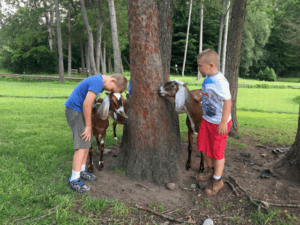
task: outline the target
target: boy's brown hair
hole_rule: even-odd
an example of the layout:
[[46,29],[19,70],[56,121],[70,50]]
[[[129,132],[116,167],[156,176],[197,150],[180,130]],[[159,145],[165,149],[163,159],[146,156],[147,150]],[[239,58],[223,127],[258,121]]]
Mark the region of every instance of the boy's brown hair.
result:
[[219,61],[219,57],[217,53],[213,50],[209,49],[207,49],[198,54],[197,59],[201,59],[204,63],[208,64],[212,63],[217,67],[218,67]]
[[120,74],[113,74],[115,75],[111,75],[111,77],[116,79],[116,84],[117,88],[121,89],[121,93],[126,89],[127,85],[127,79],[124,75]]

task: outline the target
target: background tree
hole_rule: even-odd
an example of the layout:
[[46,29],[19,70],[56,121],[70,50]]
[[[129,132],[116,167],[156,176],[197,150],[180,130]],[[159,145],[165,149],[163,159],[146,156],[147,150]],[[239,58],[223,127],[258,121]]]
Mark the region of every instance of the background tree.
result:
[[69,33],[68,48],[68,77],[71,77],[71,73],[72,57],[72,46],[71,39],[72,41],[71,36],[71,4],[70,0],[68,0],[68,29]]
[[[202,2],[201,2],[200,18],[200,30],[199,45],[199,53],[201,53],[203,49],[203,3],[202,3],[205,0],[201,0]],[[202,75],[198,69],[197,76],[197,80],[201,79],[202,77]]]
[[[229,22],[229,14],[230,4],[230,0],[227,1],[227,2],[225,18],[224,31],[223,49],[222,54],[222,70],[221,70],[224,76],[225,76],[226,55],[227,45],[228,30]],[[221,57],[220,55],[219,57]]]
[[[118,156],[115,163],[118,168],[125,168],[132,179],[139,180],[148,180],[160,185],[171,181],[175,182],[180,180],[180,173],[178,165],[178,154],[180,154],[180,141],[178,117],[172,105],[158,95],[158,90],[161,85],[168,80],[168,75],[163,73],[164,68],[168,63],[163,64],[161,56],[164,54],[161,47],[165,44],[169,46],[168,39],[163,38],[162,34],[166,34],[171,35],[172,29],[171,23],[172,19],[172,0],[161,0],[157,1],[139,0],[128,0],[129,20],[130,62],[131,71],[132,93],[130,105],[128,111],[128,118],[125,123],[122,140]],[[164,17],[161,13],[166,13],[169,17]],[[169,26],[162,26],[162,24],[169,24]],[[140,16],[140,12],[143,12],[143,16]]]
[[243,38],[246,10],[247,0],[234,0],[232,4],[232,11],[231,22],[227,53],[226,58],[226,69],[225,74],[228,81],[230,85],[230,90],[232,98],[232,108],[231,112],[232,118],[232,123],[231,128],[229,134],[234,136],[238,135],[238,124],[236,114],[236,103],[238,87],[238,80],[239,70],[241,55],[242,42]]
[[56,13],[57,31],[58,44],[59,60],[59,82],[63,82],[64,80],[64,69],[63,58],[62,41],[61,30],[60,21],[59,4],[59,0],[55,0]]

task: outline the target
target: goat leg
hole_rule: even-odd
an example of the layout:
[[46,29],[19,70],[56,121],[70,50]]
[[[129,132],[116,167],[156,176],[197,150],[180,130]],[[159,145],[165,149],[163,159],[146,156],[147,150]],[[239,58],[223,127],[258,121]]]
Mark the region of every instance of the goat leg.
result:
[[88,168],[88,172],[93,173],[94,169],[92,156],[93,154],[93,147],[91,144],[91,147],[89,149],[89,161]]
[[100,152],[100,158],[98,163],[97,168],[99,171],[103,170],[104,166],[103,161],[103,154],[104,146],[104,142],[100,144],[99,140],[98,139],[97,137],[96,139],[97,145]]
[[117,140],[118,140],[117,136],[116,135],[116,127],[117,123],[115,122],[113,122],[113,127],[114,139]]
[[200,162],[199,173],[203,173],[204,169],[204,157],[201,151],[201,158]]
[[193,148],[193,134],[189,129],[188,134],[189,143],[188,150],[188,159],[186,165],[186,170],[189,170],[191,167],[191,155]]

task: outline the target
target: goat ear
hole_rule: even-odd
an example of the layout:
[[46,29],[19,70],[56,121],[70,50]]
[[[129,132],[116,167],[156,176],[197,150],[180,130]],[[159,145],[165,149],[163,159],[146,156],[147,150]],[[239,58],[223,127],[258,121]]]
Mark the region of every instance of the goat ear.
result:
[[103,100],[103,101],[99,108],[100,118],[103,120],[107,119],[109,114],[110,101],[109,96],[106,96]]
[[183,86],[182,85],[178,85],[178,90],[176,94],[175,95],[175,110],[178,111],[182,110],[183,107],[185,103],[185,91]]

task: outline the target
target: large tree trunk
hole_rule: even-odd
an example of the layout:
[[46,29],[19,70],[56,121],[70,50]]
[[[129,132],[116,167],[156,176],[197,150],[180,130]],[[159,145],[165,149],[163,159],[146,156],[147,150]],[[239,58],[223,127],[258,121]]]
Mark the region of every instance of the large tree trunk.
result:
[[71,77],[71,64],[72,60],[71,49],[71,5],[70,0],[68,0],[68,29],[69,33],[68,48],[68,77]]
[[[181,182],[180,170],[178,164],[178,159],[180,155],[180,138],[178,117],[173,105],[163,98],[158,95],[158,90],[169,78],[168,74],[163,72],[168,70],[168,68],[163,68],[171,64],[169,62],[162,63],[162,55],[167,55],[170,61],[169,50],[161,47],[165,44],[171,47],[170,43],[171,39],[162,37],[160,34],[165,34],[171,37],[172,28],[171,24],[172,16],[172,0],[161,0],[157,1],[141,0],[128,0],[130,61],[132,92],[131,99],[128,111],[128,118],[125,123],[122,140],[118,156],[115,165],[120,168],[125,167],[130,177],[136,180],[147,180],[162,185],[168,182]],[[170,26],[162,26],[167,22]],[[165,12],[168,16],[160,15]],[[143,12],[142,16],[139,15]]]
[[113,45],[114,63],[114,73],[122,73],[121,64],[122,63],[120,51],[118,40],[118,35],[116,17],[115,8],[114,4],[114,0],[108,0],[109,5],[109,9],[111,24],[112,39]]
[[189,35],[190,23],[191,18],[192,6],[193,0],[190,0],[190,5],[189,14],[188,25],[187,29],[186,42],[185,49],[184,58],[182,72],[182,77],[184,76],[184,72],[185,68],[186,59],[188,44]]
[[287,179],[290,179],[294,181],[300,181],[300,108],[299,106],[299,111],[298,126],[295,141],[291,149],[280,161],[275,164],[274,169]]
[[59,4],[59,0],[55,0],[56,11],[57,29],[58,44],[59,56],[59,82],[64,82],[64,68],[63,59],[62,42],[61,30],[60,21]]
[[225,6],[226,0],[223,0],[222,7],[223,5],[222,10],[220,18],[219,34],[218,47],[218,51],[219,61],[218,70],[221,71],[221,58],[222,42],[223,36],[224,20],[224,15],[227,15],[226,14],[226,13],[224,14],[223,12]]
[[101,36],[103,23],[102,22],[102,0],[97,0],[98,10],[98,16],[97,33],[96,50],[96,67],[100,74],[100,68],[101,54]]
[[226,56],[227,44],[228,30],[229,16],[230,0],[228,0],[226,9],[225,24],[224,39],[222,55],[222,73],[225,77],[225,70]]
[[244,29],[246,12],[246,8],[247,0],[234,0],[232,4],[232,10],[230,30],[227,53],[226,56],[226,68],[225,75],[230,85],[230,89],[232,100],[232,109],[231,107],[232,123],[231,128],[229,134],[231,136],[238,136],[238,124],[236,114],[236,103],[238,87],[238,81],[239,69],[241,57],[241,51]]
[[[200,30],[199,45],[199,53],[203,52],[202,51],[203,39],[203,1],[205,0],[201,0],[201,1],[200,5],[201,3],[200,18]],[[197,80],[198,80],[202,78],[202,76],[199,70],[198,69],[197,76]]]
[[85,63],[84,57],[84,53],[83,49],[82,40],[80,40],[80,44],[81,56],[81,62],[82,70],[82,74],[86,74]]
[[89,24],[86,12],[86,8],[84,2],[84,0],[80,0],[81,7],[83,18],[86,28],[88,35],[88,42],[89,48],[88,46],[89,54],[90,64],[91,72],[93,75],[98,73],[95,62],[94,55],[94,45],[93,34]]

